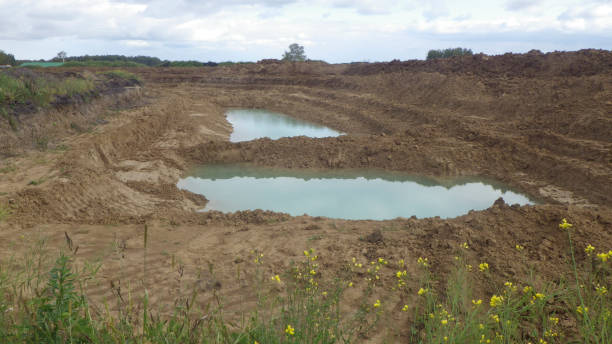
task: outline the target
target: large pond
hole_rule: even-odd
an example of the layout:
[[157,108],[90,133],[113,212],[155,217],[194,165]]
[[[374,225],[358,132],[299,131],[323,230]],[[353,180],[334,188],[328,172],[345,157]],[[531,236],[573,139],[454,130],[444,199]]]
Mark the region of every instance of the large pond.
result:
[[490,207],[497,198],[502,197],[509,204],[534,204],[525,196],[511,191],[498,184],[477,179],[458,179],[442,182],[396,173],[377,170],[352,170],[310,171],[269,168],[240,164],[206,165],[191,171],[190,176],[180,180],[177,187],[203,195],[210,201],[203,210],[216,210],[226,212],[261,209],[287,213],[296,216],[304,214],[346,219],[367,219],[380,220],[414,216],[421,218],[437,216],[448,218],[465,214],[471,210],[481,210]]
[[305,136],[317,138],[338,136],[340,133],[329,128],[300,120],[278,113],[271,112],[266,110],[244,109],[229,110],[226,114],[227,120],[233,125],[233,131],[230,137],[230,142],[236,142],[247,141],[259,138],[267,137],[271,139],[277,139],[282,137],[301,136]]

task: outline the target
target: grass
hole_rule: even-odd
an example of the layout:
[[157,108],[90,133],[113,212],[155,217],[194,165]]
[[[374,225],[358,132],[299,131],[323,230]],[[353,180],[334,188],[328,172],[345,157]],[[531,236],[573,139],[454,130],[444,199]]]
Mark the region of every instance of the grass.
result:
[[123,70],[112,70],[110,71],[99,72],[99,74],[101,74],[112,77],[128,80],[136,81],[140,83],[143,81],[140,77],[133,73],[128,72]]
[[70,61],[63,64],[62,67],[147,67],[146,65],[134,62],[128,61]]
[[59,80],[41,77],[28,80],[14,77],[6,74],[0,74],[0,104],[4,105],[33,103],[39,106],[45,106],[49,104],[59,96],[72,96],[78,94],[83,94],[94,90],[94,85],[93,81],[89,79],[73,78],[66,78]]
[[6,219],[11,213],[9,208],[4,205],[0,203],[0,222]]
[[[467,242],[459,247],[445,286],[441,284],[427,258],[418,258],[416,275],[406,272],[412,270],[404,260],[393,262],[381,258],[368,262],[354,258],[332,276],[324,278],[328,273],[313,249],[305,251],[303,258],[293,262],[288,270],[271,275],[263,252],[252,250],[248,269],[236,269],[236,283],[248,283],[257,302],[254,308],[243,313],[239,321],[227,319],[222,295],[213,289],[210,302],[202,306],[196,302],[200,292],[195,288],[188,296],[176,299],[174,311],[168,316],[155,312],[144,281],[144,291],[139,297],[119,282],[112,284],[117,300],[118,310],[111,311],[107,303],[96,307],[89,304],[85,291],[95,279],[101,263],[77,263],[74,257],[79,249],[66,233],[67,252],[60,253],[49,268],[47,262],[54,260],[42,241],[22,257],[5,259],[0,262],[0,335],[6,343],[306,343],[356,343],[371,339],[374,334],[383,333],[382,341],[424,343],[612,343],[612,302],[608,289],[610,285],[612,252],[598,252],[590,245],[585,248],[587,259],[579,264],[572,258],[571,225],[564,220],[560,229],[568,236],[568,257],[571,275],[542,285],[532,281],[510,281],[496,287],[489,265],[482,261],[469,261]],[[488,297],[475,295],[474,282],[484,276],[496,292]],[[348,289],[358,293],[358,306],[348,311],[342,308]],[[147,230],[145,226],[143,245],[143,274],[147,274]],[[182,277],[184,266],[172,254],[172,268]],[[125,254],[125,244],[117,243],[115,250],[119,257]],[[383,279],[394,281],[392,288],[382,283]],[[214,277],[214,265],[208,264],[209,274]],[[522,252],[523,246],[516,245],[517,251]],[[405,324],[395,329],[393,323]]]

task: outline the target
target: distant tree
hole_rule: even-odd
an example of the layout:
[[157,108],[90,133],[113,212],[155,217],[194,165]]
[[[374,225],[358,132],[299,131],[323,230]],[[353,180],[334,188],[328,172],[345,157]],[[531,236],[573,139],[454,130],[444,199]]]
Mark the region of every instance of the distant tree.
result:
[[57,55],[57,57],[55,57],[59,60],[60,59],[63,61],[61,62],[65,62],[66,56],[67,58],[67,53],[64,51],[60,51]]
[[291,62],[300,61],[304,61],[306,60],[306,56],[304,52],[304,47],[297,44],[298,43],[294,43],[289,46],[289,51],[285,51],[283,55],[282,59],[286,61],[293,61]]
[[456,56],[460,56],[473,55],[472,49],[458,47],[456,48],[449,48],[441,50],[429,50],[427,56],[427,60],[430,60],[438,58],[447,58]]
[[12,66],[16,64],[16,61],[14,55],[3,52],[5,51],[0,50],[0,65],[12,65]]

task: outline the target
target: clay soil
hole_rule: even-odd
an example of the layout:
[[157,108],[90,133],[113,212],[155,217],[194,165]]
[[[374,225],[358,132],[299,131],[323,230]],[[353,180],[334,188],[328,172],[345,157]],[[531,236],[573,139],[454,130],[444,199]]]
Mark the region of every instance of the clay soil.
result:
[[[414,263],[419,256],[428,257],[442,287],[460,243],[469,243],[469,260],[489,262],[494,282],[526,282],[529,269],[514,245],[522,245],[539,284],[560,280],[569,270],[567,236],[557,227],[562,217],[572,222],[578,261],[586,259],[582,248],[589,244],[606,251],[612,248],[612,52],[590,50],[564,53],[464,57],[451,60],[332,65],[315,62],[293,64],[270,61],[254,64],[204,68],[150,68],[129,70],[143,77],[145,87],[133,98],[142,106],[115,112],[90,131],[77,133],[67,130],[55,136],[53,144],[66,148],[42,152],[31,150],[0,161],[0,202],[13,212],[0,226],[0,248],[3,258],[27,249],[38,239],[45,238],[52,253],[65,248],[65,232],[79,248],[77,259],[102,261],[103,267],[88,294],[96,302],[116,299],[117,285],[129,285],[137,294],[147,284],[154,307],[166,308],[195,288],[201,291],[198,303],[205,304],[215,290],[223,295],[228,313],[248,309],[253,303],[252,285],[236,281],[236,270],[251,270],[253,249],[265,253],[265,274],[282,273],[310,247],[317,251],[327,279],[340,272],[353,257],[365,262],[381,256],[392,262],[402,259]],[[429,218],[401,218],[385,221],[353,221],[305,216],[296,217],[261,210],[232,213],[200,212],[207,199],[176,188],[176,182],[192,166],[214,162],[239,162],[299,169],[378,168],[443,179],[461,176],[480,176],[498,180],[539,201],[539,205],[521,206],[497,202],[488,209],[451,219]],[[336,138],[313,139],[304,137],[229,143],[231,128],[223,113],[230,107],[269,109],[324,125],[347,134]],[[497,287],[477,276],[474,288],[484,298],[495,292]],[[99,99],[88,105],[87,113],[105,112],[105,99]],[[149,236],[145,272],[143,268],[143,231],[147,223]],[[394,267],[390,267],[382,282],[390,296]],[[388,310],[400,310],[404,302],[388,297]],[[389,318],[401,332],[407,321],[398,315]],[[346,309],[359,303],[357,292],[347,295]],[[369,340],[379,342],[385,332],[381,327]],[[80,112],[79,105],[67,111]]]

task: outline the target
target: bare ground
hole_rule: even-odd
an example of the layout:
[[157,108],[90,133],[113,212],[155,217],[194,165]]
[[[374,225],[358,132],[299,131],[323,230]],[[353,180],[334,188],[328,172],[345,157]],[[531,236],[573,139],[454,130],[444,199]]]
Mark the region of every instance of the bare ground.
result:
[[[138,290],[147,285],[156,307],[168,307],[179,297],[187,295],[194,286],[200,289],[202,304],[217,290],[226,298],[229,312],[252,306],[252,287],[244,280],[236,284],[236,269],[249,271],[251,250],[265,251],[265,270],[270,274],[282,272],[308,248],[316,248],[329,279],[354,257],[365,262],[379,257],[414,262],[422,255],[432,260],[433,271],[444,278],[460,243],[468,242],[473,262],[488,261],[495,281],[526,281],[532,268],[541,284],[560,279],[567,271],[567,238],[556,226],[563,217],[574,223],[576,247],[592,246],[612,250],[612,53],[604,51],[585,51],[570,53],[482,56],[447,61],[336,65],[318,63],[288,64],[266,63],[202,69],[135,69],[145,80],[144,97],[149,105],[116,113],[90,132],[57,134],[54,144],[66,149],[43,152],[30,151],[0,161],[0,202],[13,210],[9,220],[0,223],[0,247],[3,257],[25,249],[37,238],[48,238],[49,248],[65,247],[65,231],[79,247],[80,259],[100,259],[104,263],[98,283],[88,291],[93,300],[116,299],[118,282]],[[500,204],[453,219],[398,219],[386,221],[351,221],[304,216],[298,217],[263,211],[197,213],[207,199],[175,188],[176,182],[190,166],[213,162],[247,162],[260,165],[294,168],[380,168],[440,178],[459,176],[483,176],[499,180],[541,201],[540,205],[520,207]],[[228,142],[231,127],[223,115],[227,107],[265,108],[325,125],[348,134],[338,138],[313,139],[302,137],[234,143]],[[146,273],[143,269],[143,224],[150,228]],[[486,296],[496,291],[483,278],[474,289]],[[526,247],[528,262],[514,248],[517,243]],[[358,303],[358,293],[348,295],[347,308]],[[389,304],[399,308],[408,301],[394,299],[389,295]],[[374,230],[381,230],[382,240],[366,240]],[[402,329],[403,318],[391,316],[395,326]],[[382,285],[393,285],[391,268]],[[586,258],[579,248],[578,260]]]

